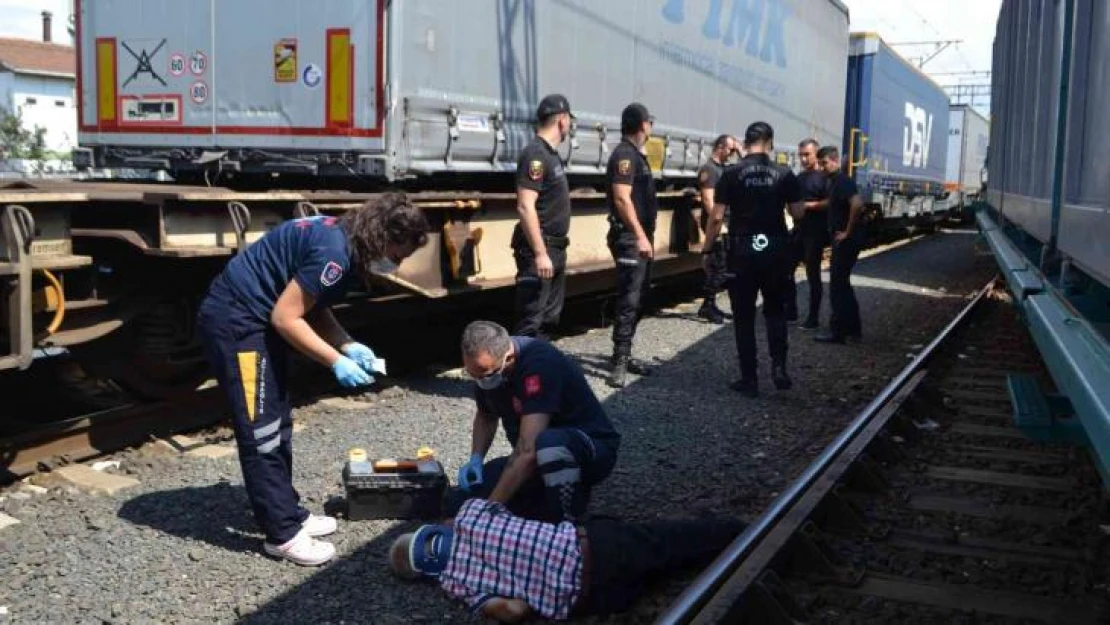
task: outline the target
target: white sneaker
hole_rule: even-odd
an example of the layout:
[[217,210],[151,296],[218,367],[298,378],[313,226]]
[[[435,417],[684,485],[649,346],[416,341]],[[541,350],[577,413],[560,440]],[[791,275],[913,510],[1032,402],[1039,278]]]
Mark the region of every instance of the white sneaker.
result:
[[301,525],[310,537],[319,537],[328,535],[334,533],[337,529],[337,520],[333,517],[309,514],[311,515]]
[[335,547],[331,543],[317,540],[310,536],[303,528],[294,538],[282,545],[273,545],[267,542],[263,544],[266,553],[272,556],[284,558],[303,566],[318,566],[332,559],[335,554]]

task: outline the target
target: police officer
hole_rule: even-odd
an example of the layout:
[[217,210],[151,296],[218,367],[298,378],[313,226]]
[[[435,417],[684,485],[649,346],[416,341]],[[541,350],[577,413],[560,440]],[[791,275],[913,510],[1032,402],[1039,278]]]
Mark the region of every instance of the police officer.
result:
[[862,223],[863,202],[854,179],[841,171],[839,150],[832,146],[824,146],[817,152],[821,169],[829,176],[828,227],[832,247],[829,288],[832,313],[830,319],[829,334],[816,337],[817,342],[844,343],[847,337],[857,340],[863,338],[859,307],[850,280],[850,275],[865,241],[865,229]]
[[246,492],[256,519],[265,533],[264,552],[303,565],[319,565],[334,557],[334,545],[314,539],[336,531],[335,518],[313,515],[299,505],[299,497],[292,485],[291,408],[286,378],[289,347],[330,368],[341,385],[349,388],[373,383],[372,372],[384,373],[383,365],[366,345],[352,341],[329,310],[357,280],[394,272],[401,261],[427,242],[428,221],[402,194],[387,194],[341,217],[316,217],[286,221],[231,259],[211,284],[198,312],[198,331],[209,362],[233,409],[232,420]]
[[772,379],[779,390],[789,389],[792,384],[786,370],[787,336],[784,308],[785,273],[790,269],[790,254],[783,208],[788,205],[792,216],[799,220],[804,212],[798,180],[789,168],[774,163],[770,157],[773,146],[773,129],[766,122],[755,122],[747,128],[744,139],[747,155],[737,164],[724,172],[715,190],[715,203],[706,239],[712,240],[719,233],[725,211],[729,209],[729,270],[735,277],[729,288],[730,301],[735,317],[735,334],[742,378],[731,387],[750,398],[758,395],[756,350],[754,330],[755,303],[759,292],[763,294],[763,308],[772,363]]
[[611,373],[607,384],[619,388],[625,386],[627,373],[645,374],[647,369],[631,360],[631,351],[634,334],[642,313],[642,306],[650,285],[651,264],[654,254],[654,236],[658,209],[655,182],[644,152],[644,146],[651,133],[654,119],[643,104],[633,102],[623,110],[621,119],[622,139],[611,155],[606,172],[610,230],[606,240],[616,263],[618,303],[612,337],[614,344]]
[[798,178],[806,211],[800,222],[796,222],[791,234],[794,256],[788,276],[787,321],[797,320],[797,297],[794,276],[795,263],[800,260],[805,268],[809,290],[809,303],[807,316],[801,327],[807,329],[816,329],[819,325],[819,315],[823,291],[821,272],[823,250],[828,245],[827,218],[826,209],[828,205],[828,176],[818,165],[817,153],[819,146],[815,139],[808,138],[799,143],[798,153],[802,168]]
[[[719,237],[716,241],[706,240],[702,245],[711,252],[707,256],[706,267],[705,298],[697,316],[719,324],[732,317],[718,308],[716,301],[717,296],[724,288],[727,269],[726,246]],[[702,230],[706,229],[709,221],[708,217],[714,204],[715,187],[730,157],[739,152],[735,140],[729,135],[720,135],[715,141],[710,159],[698,170],[698,184],[703,208],[702,215]]]
[[516,293],[517,323],[515,335],[544,337],[550,328],[557,325],[564,304],[566,255],[571,214],[568,183],[562,162],[556,150],[568,135],[573,118],[567,98],[557,93],[545,97],[537,107],[537,130],[535,138],[523,151],[518,162],[516,175],[517,205],[520,221],[515,228],[511,243],[517,267],[517,289]]
[[[487,321],[474,321],[464,330],[461,345],[465,371],[474,379],[477,409],[473,424],[471,458],[459,471],[459,487],[448,494],[445,516],[452,516],[468,497],[481,497],[504,504],[521,516],[553,521],[580,519],[587,506],[591,488],[609,475],[616,461],[620,438],[588,383],[582,370],[551,343],[526,337],[512,337],[501,325]],[[496,435],[499,419],[513,451],[509,456],[483,461]]]

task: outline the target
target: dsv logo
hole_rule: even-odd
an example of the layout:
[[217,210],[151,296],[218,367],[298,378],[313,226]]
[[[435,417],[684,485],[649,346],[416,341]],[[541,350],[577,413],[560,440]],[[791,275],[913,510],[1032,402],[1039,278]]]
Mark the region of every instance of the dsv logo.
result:
[[933,115],[928,113],[924,108],[918,107],[908,101],[905,105],[905,118],[903,130],[903,144],[902,165],[906,167],[928,168],[929,149],[933,124]]
[[[743,45],[747,55],[758,58],[765,63],[773,62],[780,68],[786,68],[785,24],[791,13],[790,7],[782,0],[732,0],[731,10],[726,16],[724,12],[724,0],[709,0],[709,7],[702,29],[703,36],[710,40],[719,40],[727,47]],[[674,24],[683,24],[686,18],[686,0],[666,0],[661,12],[665,19]]]

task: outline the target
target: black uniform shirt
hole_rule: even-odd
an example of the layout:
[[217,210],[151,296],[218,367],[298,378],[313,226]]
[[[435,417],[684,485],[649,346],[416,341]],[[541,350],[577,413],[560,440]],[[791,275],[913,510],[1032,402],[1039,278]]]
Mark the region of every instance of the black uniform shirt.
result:
[[[827,198],[830,180],[827,174],[819,169],[803,171],[797,176],[801,187],[802,201],[819,201]],[[817,211],[807,210],[799,226],[805,235],[824,235],[828,228],[827,208]]]
[[606,191],[609,208],[609,221],[614,228],[623,228],[623,224],[617,212],[612,190],[612,184],[625,184],[632,185],[632,199],[638,220],[645,233],[649,238],[653,237],[656,225],[658,208],[654,178],[646,158],[640,150],[627,139],[623,139],[612,153],[608,162]]
[[582,370],[568,357],[548,342],[527,337],[511,337],[517,353],[516,364],[501,386],[487,391],[474,386],[476,402],[483,413],[500,418],[508,442],[515,448],[519,437],[522,415],[543,413],[550,415],[549,428],[574,428],[597,440],[606,440],[616,449],[621,439],[589,385]]
[[801,201],[801,188],[797,178],[789,168],[775,163],[765,154],[750,154],[737,164],[725,169],[715,189],[715,203],[728,205],[730,211],[729,230],[732,236],[751,236],[763,234],[769,237],[785,237],[787,233],[785,214],[786,204]]
[[[721,175],[725,169],[725,166],[710,159],[698,169],[698,183],[699,189],[710,188],[715,189]],[[703,208],[701,221],[703,230],[705,228],[708,220],[708,214],[712,207],[707,206]],[[728,212],[726,208],[725,218],[727,219]]]
[[571,218],[571,208],[569,196],[569,186],[562,162],[556,151],[543,139],[537,136],[522,152],[517,164],[516,184],[518,188],[526,188],[537,192],[536,209],[543,235],[555,237],[567,237]]
[[[831,176],[830,183],[828,214],[828,226],[830,235],[846,230],[850,219],[851,199],[858,194],[858,188],[854,179],[839,171]],[[859,222],[861,217],[858,217],[852,233],[852,239],[858,242],[862,239],[863,229]]]

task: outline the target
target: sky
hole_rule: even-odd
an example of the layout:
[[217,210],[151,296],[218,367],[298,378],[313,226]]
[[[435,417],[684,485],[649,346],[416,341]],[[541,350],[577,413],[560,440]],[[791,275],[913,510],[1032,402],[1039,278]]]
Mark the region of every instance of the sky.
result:
[[0,0],[0,37],[15,37],[40,40],[42,35],[41,14],[44,10],[53,12],[53,41],[60,43],[72,44],[72,40],[67,33],[68,17],[71,12],[72,0]]
[[[947,40],[963,40],[958,44],[953,44],[924,65],[922,69],[942,85],[961,83],[976,84],[989,83],[989,75],[951,75],[944,72],[990,71],[992,44],[1001,0],[841,0],[849,7],[852,31],[875,31],[889,43]],[[70,43],[66,27],[73,0],[0,0],[0,35],[37,39],[41,37],[41,11],[48,10],[54,13],[54,41]],[[896,46],[897,52],[907,57],[921,57],[933,51],[934,45]],[[989,109],[989,95],[975,98],[975,107],[986,114]],[[801,2],[813,2],[818,0],[797,0]]]
[[[913,42],[943,40],[963,40],[958,44],[952,44],[921,68],[941,85],[960,84],[989,84],[989,74],[977,75],[953,75],[946,72],[990,71],[995,27],[1002,0],[842,0],[849,8],[852,31],[865,31],[876,32],[888,43]],[[905,57],[922,57],[935,50],[935,46],[931,44],[918,46],[896,46],[895,50]],[[989,112],[989,95],[975,97],[974,106],[985,115]]]

